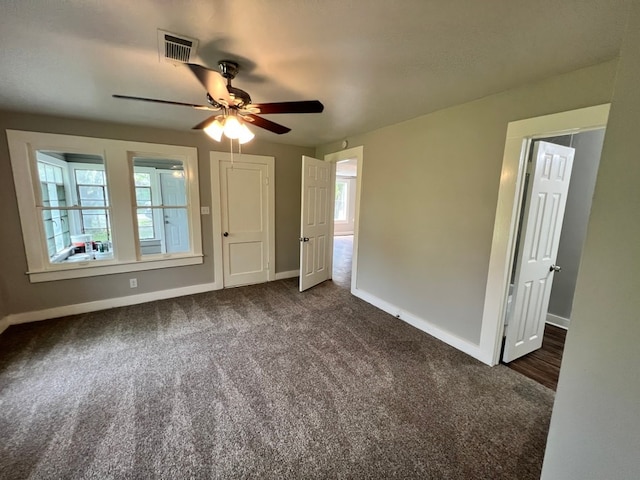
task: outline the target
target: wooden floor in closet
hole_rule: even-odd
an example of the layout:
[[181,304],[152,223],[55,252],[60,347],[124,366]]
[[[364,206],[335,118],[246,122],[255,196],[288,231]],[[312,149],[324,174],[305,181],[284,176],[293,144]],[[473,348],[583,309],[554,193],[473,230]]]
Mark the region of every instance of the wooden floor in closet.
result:
[[567,330],[547,324],[545,329],[542,348],[513,361],[506,365],[510,368],[556,391]]

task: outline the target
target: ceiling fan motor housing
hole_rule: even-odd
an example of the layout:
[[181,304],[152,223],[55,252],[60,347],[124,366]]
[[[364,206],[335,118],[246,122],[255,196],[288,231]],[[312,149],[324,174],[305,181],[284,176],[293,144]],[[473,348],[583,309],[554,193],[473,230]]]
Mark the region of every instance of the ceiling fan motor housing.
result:
[[218,67],[220,71],[222,76],[227,79],[230,80],[235,78],[239,70],[239,64],[230,60],[222,60],[218,62]]
[[[243,108],[251,103],[251,97],[246,91],[232,86],[230,81],[235,78],[239,71],[239,64],[230,60],[222,60],[217,63],[222,77],[227,79],[227,89],[233,100],[233,105],[229,105],[230,108]],[[219,103],[214,100],[207,93],[207,99],[209,103],[215,106],[219,106]]]

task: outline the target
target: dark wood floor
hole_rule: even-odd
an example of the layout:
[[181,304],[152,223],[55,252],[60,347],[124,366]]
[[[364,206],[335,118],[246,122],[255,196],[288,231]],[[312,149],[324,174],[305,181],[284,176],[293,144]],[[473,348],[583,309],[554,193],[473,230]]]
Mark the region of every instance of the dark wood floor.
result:
[[558,380],[560,367],[566,335],[566,330],[552,325],[546,324],[542,348],[509,363],[507,366],[512,369],[556,391]]

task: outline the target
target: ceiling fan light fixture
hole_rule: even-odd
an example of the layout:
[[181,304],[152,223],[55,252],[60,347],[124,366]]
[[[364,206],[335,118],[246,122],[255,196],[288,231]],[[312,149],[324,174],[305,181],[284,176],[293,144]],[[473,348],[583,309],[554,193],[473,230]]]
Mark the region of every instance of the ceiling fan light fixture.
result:
[[204,132],[210,137],[216,141],[220,143],[225,127],[218,117],[211,124],[204,128]]
[[242,123],[241,126],[240,130],[240,135],[238,138],[238,140],[240,144],[244,144],[252,140],[255,136],[255,134],[249,129],[245,123]]
[[238,119],[235,115],[230,115],[226,117],[224,124],[224,135],[231,139],[238,139],[242,132],[242,125]]

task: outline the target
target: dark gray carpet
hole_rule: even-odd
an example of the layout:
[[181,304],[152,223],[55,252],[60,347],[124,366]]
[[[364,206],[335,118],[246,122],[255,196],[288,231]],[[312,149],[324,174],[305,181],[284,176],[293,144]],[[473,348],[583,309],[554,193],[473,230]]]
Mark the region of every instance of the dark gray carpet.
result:
[[5,479],[40,478],[292,478],[326,478],[539,479],[554,392],[502,366],[490,368],[359,300],[335,283],[327,282],[304,294],[297,293],[297,278],[12,327],[0,336],[0,477]]

